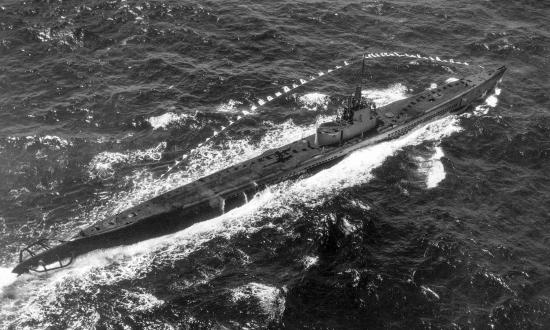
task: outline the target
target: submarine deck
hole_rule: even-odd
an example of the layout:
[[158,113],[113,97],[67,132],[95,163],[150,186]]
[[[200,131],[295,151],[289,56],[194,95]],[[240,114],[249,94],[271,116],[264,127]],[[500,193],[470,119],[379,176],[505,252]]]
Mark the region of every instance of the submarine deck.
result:
[[380,133],[415,120],[441,105],[456,98],[490,78],[486,72],[443,84],[439,87],[425,91],[403,100],[397,101],[376,110],[381,122],[377,129],[369,131],[363,136],[346,141],[345,145],[320,147],[315,144],[315,134],[276,149],[270,150],[256,157],[211,174],[160,195],[148,201],[128,209],[114,216],[109,217],[82,230],[73,239],[93,236],[127,227],[139,221],[150,217],[208,201],[211,206],[223,208],[224,199],[229,198],[236,193],[254,194],[258,186],[278,181],[288,177],[287,173],[296,168],[305,166],[323,155],[330,156],[331,151],[356,143],[361,140],[371,138]]

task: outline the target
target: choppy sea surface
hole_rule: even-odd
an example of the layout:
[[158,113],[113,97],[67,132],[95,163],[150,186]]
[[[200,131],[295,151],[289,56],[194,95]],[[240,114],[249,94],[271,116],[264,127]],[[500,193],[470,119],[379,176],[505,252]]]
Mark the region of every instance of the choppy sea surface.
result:
[[[550,327],[550,106],[549,94],[550,4],[545,1],[177,1],[125,0],[43,1],[0,0],[0,329],[180,329],[226,329],[299,328],[322,329],[403,328],[546,329]],[[49,274],[11,275],[19,249],[41,237],[66,238],[98,220],[200,177],[312,133],[319,122],[331,119],[357,81],[357,63],[321,78],[319,74],[365,52],[400,52],[467,62],[469,66],[394,57],[367,59],[364,94],[381,106],[468,73],[473,67],[506,65],[509,69],[496,90],[466,115],[443,118],[399,139],[359,150],[336,165],[313,176],[271,186],[245,206],[182,231],[129,246],[95,251],[77,259],[69,268]],[[266,105],[251,109],[258,101],[312,76],[319,78]]]

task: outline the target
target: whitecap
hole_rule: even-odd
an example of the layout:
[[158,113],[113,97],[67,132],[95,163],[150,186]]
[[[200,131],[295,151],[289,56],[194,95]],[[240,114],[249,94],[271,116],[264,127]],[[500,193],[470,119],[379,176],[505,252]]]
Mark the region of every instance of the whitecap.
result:
[[49,42],[53,42],[59,45],[63,45],[70,46],[72,45],[82,47],[84,44],[82,40],[78,36],[74,34],[72,28],[55,29],[57,28],[44,28],[37,31],[36,35],[39,40],[44,43]]
[[161,142],[155,147],[143,150],[135,150],[124,152],[115,152],[105,151],[98,154],[92,158],[87,168],[90,179],[104,179],[112,177],[115,171],[114,166],[120,164],[134,164],[141,161],[148,160],[157,161],[161,159],[163,152],[166,147],[166,142]]
[[500,89],[496,88],[493,94],[487,96],[483,103],[475,107],[474,111],[473,111],[475,115],[486,115],[491,109],[496,107],[498,103],[498,92],[500,95]]
[[370,210],[372,208],[369,205],[362,202],[358,200],[352,200],[351,203],[353,205],[356,207],[360,208],[366,211]]
[[230,100],[218,106],[216,109],[219,112],[234,112],[237,110],[237,106],[243,104],[242,102],[231,99]]
[[487,278],[495,282],[496,282],[502,287],[512,293],[515,294],[515,291],[499,276],[489,272],[484,272],[483,275]]
[[0,290],[3,296],[4,294],[4,289],[9,286],[13,284],[16,280],[17,278],[17,274],[11,272],[13,268],[0,267]]
[[150,293],[136,290],[137,291],[131,291],[126,289],[122,289],[123,300],[117,300],[117,305],[125,310],[130,312],[137,313],[150,312],[163,306],[165,302],[163,300],[159,299]]
[[496,106],[498,102],[498,97],[497,99],[496,95],[490,95],[485,101],[486,104],[490,107],[496,107]]
[[301,261],[303,265],[306,270],[313,266],[317,264],[319,260],[319,257],[317,256],[305,256]]
[[443,151],[440,145],[434,148],[434,152],[432,156],[428,158],[418,157],[416,159],[418,162],[419,168],[419,172],[425,176],[425,181],[427,188],[431,189],[437,187],[441,181],[445,180],[446,173],[443,165],[441,159],[444,155]]
[[153,116],[148,118],[147,121],[152,126],[154,130],[163,128],[163,129],[170,125],[170,124],[183,121],[193,116],[186,114],[178,114],[170,112],[157,116]]
[[259,283],[252,282],[232,290],[231,291],[232,302],[239,302],[243,301],[247,303],[257,303],[269,320],[277,320],[283,315],[285,308],[285,296],[283,290],[275,287]]
[[62,148],[66,148],[72,144],[67,140],[59,137],[58,136],[46,135],[47,136],[40,137],[38,138],[41,143],[43,144],[51,147],[58,150]]
[[426,296],[430,295],[429,296],[438,300],[440,299],[440,297],[435,291],[430,288],[426,286],[422,285],[421,287],[422,293]]
[[24,147],[27,148],[34,145],[39,144],[52,150],[60,150],[72,146],[72,144],[69,140],[62,138],[58,136],[50,135],[41,136],[35,135],[28,135],[30,136],[20,137],[9,136],[5,139],[10,143],[16,143],[20,141],[25,141]]

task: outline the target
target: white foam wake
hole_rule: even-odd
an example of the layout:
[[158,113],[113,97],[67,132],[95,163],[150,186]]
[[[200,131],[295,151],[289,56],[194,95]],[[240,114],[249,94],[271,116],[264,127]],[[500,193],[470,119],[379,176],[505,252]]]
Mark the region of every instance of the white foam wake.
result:
[[10,268],[0,267],[0,293],[4,294],[3,293],[4,288],[9,286],[14,283],[17,278],[17,275],[11,272],[13,268]]
[[498,103],[498,95],[500,95],[501,89],[497,87],[496,87],[493,94],[488,95],[482,104],[478,105],[474,110],[473,115],[479,116],[488,114],[490,110],[496,107]]
[[419,164],[419,172],[425,176],[425,181],[427,189],[434,188],[438,186],[440,182],[444,180],[446,176],[446,173],[443,165],[441,159],[444,155],[442,148],[439,145],[434,148],[434,152],[432,156],[426,159],[420,156],[416,158]]
[[[437,187],[441,181],[445,180],[446,173],[440,158],[444,157],[443,149],[438,144],[434,149],[433,155],[429,158],[419,157],[416,158],[419,164],[419,172],[425,176],[426,187],[429,189]],[[494,92],[485,99],[483,103],[479,105],[474,109],[473,114],[477,116],[486,115],[491,109],[496,107],[498,103],[498,96],[501,92],[501,89],[497,87]],[[456,78],[450,78],[446,80],[449,82],[456,81]],[[472,116],[472,113],[466,113],[462,115],[468,117]]]
[[112,177],[115,171],[114,168],[116,164],[131,164],[145,160],[150,160],[157,161],[161,159],[162,153],[166,147],[166,142],[161,142],[155,147],[143,150],[135,150],[124,152],[110,152],[108,151],[102,152],[93,157],[88,166],[88,173],[91,179],[104,179]]

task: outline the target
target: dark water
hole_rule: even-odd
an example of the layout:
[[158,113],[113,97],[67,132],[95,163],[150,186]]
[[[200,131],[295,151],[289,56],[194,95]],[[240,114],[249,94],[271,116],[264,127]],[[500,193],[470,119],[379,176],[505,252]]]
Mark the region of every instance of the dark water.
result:
[[[550,145],[549,88],[550,4],[544,1],[341,1],[337,2],[293,1],[0,1],[0,248],[2,294],[0,320],[1,328],[95,328],[99,329],[140,328],[303,328],[326,329],[377,328],[421,328],[542,329],[550,327]],[[10,276],[18,249],[40,237],[68,238],[81,227],[189,181],[312,132],[317,122],[329,119],[355,82],[357,66],[343,69],[252,112],[252,103],[364,52],[405,52],[469,62],[470,66],[395,58],[368,60],[366,93],[381,105],[469,72],[473,67],[505,64],[509,68],[496,93],[466,116],[443,119],[398,140],[361,150],[319,175],[273,186],[246,206],[173,235],[122,248],[94,252],[77,260],[71,268],[46,275]]]

